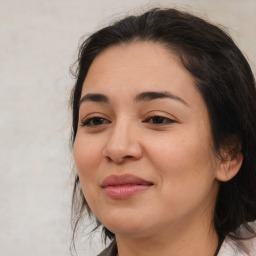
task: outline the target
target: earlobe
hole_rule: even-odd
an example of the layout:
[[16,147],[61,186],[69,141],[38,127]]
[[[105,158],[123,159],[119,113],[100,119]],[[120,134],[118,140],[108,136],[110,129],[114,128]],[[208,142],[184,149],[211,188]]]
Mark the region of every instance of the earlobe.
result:
[[226,182],[232,179],[239,171],[242,165],[243,160],[243,156],[242,153],[237,153],[234,157],[234,155],[226,156],[221,162],[216,174],[216,179],[223,182]]

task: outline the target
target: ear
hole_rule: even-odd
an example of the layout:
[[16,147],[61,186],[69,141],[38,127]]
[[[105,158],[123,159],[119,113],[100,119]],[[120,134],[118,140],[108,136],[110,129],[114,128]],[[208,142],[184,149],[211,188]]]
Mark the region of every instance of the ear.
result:
[[222,154],[223,158],[220,164],[216,174],[216,179],[223,182],[226,182],[230,180],[237,174],[240,169],[242,165],[243,160],[243,156],[241,152],[236,152],[238,153],[234,154],[231,152],[224,152],[224,154]]

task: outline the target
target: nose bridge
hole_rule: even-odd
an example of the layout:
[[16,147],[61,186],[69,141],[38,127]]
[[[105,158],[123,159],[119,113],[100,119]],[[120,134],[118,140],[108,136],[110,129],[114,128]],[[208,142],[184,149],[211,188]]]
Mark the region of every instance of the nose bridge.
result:
[[126,158],[139,158],[141,155],[141,148],[140,146],[138,133],[136,131],[136,125],[134,124],[130,118],[127,118],[123,117],[125,118],[120,118],[116,120],[116,122],[113,126],[106,144],[104,151],[105,156],[106,156],[112,160],[117,162],[121,162]]

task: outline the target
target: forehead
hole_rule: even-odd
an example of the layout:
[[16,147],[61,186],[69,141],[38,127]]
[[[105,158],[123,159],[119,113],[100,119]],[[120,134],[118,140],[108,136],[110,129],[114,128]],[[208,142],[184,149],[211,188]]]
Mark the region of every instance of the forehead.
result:
[[159,90],[164,91],[170,91],[178,96],[186,98],[190,101],[199,97],[201,97],[197,90],[192,76],[184,67],[180,61],[178,56],[159,44],[151,42],[134,42],[129,44],[114,46],[108,48],[96,57],[90,67],[84,82],[82,92],[82,96],[86,93],[95,93],[95,92],[107,94],[111,92],[115,92],[119,95],[123,95],[130,92],[139,93],[145,91]]
[[[152,78],[157,76],[162,69],[162,74],[166,71],[170,72],[170,63],[172,66],[172,70],[183,69],[186,73],[186,71],[176,55],[159,44],[151,42],[133,42],[131,43],[118,45],[116,46],[112,46],[106,49],[95,58],[90,67],[87,75],[94,79],[96,78],[100,79],[104,75],[108,75],[115,71],[115,77],[126,76],[130,79],[134,79],[142,74],[145,80],[149,75],[151,80]],[[93,77],[98,72],[100,72],[100,76]],[[157,71],[152,73],[151,71]]]

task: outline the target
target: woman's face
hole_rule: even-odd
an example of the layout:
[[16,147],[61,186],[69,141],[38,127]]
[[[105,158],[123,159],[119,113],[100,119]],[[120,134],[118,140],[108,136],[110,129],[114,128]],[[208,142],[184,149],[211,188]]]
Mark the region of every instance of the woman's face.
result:
[[106,227],[117,235],[138,236],[152,235],[167,229],[178,227],[186,227],[192,223],[196,223],[204,218],[211,223],[213,216],[213,209],[218,189],[218,183],[215,177],[220,164],[212,150],[212,140],[208,115],[204,101],[194,84],[193,77],[182,65],[177,57],[168,50],[157,44],[149,42],[138,42],[127,45],[111,47],[96,57],[91,66],[84,82],[82,91],[79,114],[79,123],[74,146],[74,156],[82,188],[86,199],[93,212]]

